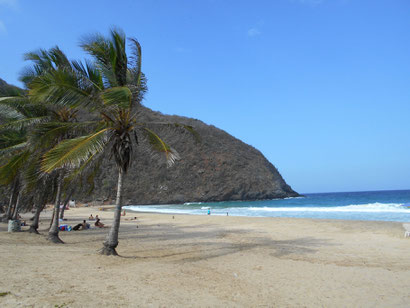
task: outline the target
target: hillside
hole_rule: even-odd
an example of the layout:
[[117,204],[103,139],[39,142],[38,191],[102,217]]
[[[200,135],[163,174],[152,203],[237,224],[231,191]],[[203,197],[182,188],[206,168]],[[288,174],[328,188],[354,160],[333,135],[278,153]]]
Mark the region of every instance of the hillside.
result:
[[[276,168],[256,149],[235,138],[222,130],[198,120],[185,117],[165,115],[142,106],[139,120],[144,123],[157,122],[181,123],[193,126],[202,139],[197,143],[192,136],[177,129],[168,129],[156,130],[159,136],[179,153],[181,158],[173,167],[167,168],[163,158],[158,155],[151,156],[143,146],[138,148],[133,164],[126,177],[124,185],[124,201],[128,204],[159,204],[193,202],[221,201],[236,200],[258,200],[299,196],[284,180]],[[91,194],[84,192],[77,192],[75,199],[88,202],[93,200],[111,202],[115,199],[117,172],[112,162],[106,160],[95,180],[95,189]],[[23,92],[23,90],[11,85],[0,79],[0,96]]]
[[[158,134],[179,153],[181,158],[173,167],[167,168],[163,161],[158,157],[152,157],[140,149],[125,181],[125,202],[131,204],[155,204],[239,200],[257,200],[289,197],[298,195],[284,180],[276,168],[256,149],[235,138],[222,130],[197,120],[179,116],[171,116],[162,114],[143,107],[141,118],[141,122],[177,122],[193,126],[201,137],[201,142],[197,143],[189,134],[184,134],[177,130],[162,129]],[[100,200],[115,199],[115,185],[117,178],[117,173],[114,166],[106,163],[98,177],[95,190],[92,196],[79,196],[80,198]]]

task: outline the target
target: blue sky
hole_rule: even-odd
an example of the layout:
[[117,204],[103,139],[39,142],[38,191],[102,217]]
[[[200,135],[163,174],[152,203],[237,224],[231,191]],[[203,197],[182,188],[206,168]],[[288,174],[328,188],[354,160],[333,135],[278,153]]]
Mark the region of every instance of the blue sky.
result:
[[73,59],[83,58],[84,54],[77,45],[81,36],[93,32],[107,33],[110,27],[115,25],[123,29],[127,35],[136,37],[143,45],[143,68],[149,80],[149,91],[145,102],[146,106],[164,113],[193,117],[218,127],[260,150],[279,170],[289,184],[299,192],[349,191],[410,188],[410,141],[409,134],[410,100],[410,1],[406,0],[229,0],[59,1],[0,0],[0,77],[19,86],[18,75],[24,66],[23,53],[40,48],[49,48],[57,44]]

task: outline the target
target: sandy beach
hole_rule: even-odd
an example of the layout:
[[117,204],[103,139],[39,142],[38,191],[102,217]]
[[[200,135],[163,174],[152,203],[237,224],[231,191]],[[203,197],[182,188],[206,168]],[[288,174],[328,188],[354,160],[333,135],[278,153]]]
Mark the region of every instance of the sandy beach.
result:
[[[51,213],[50,209],[41,216],[40,235],[34,235],[27,232],[8,233],[6,224],[0,223],[0,292],[11,292],[0,297],[0,307],[255,307],[410,307],[410,239],[403,236],[404,230],[401,223],[271,218],[258,218],[135,213],[129,212],[122,219],[118,252],[120,257],[102,256],[97,253],[108,230],[93,228],[76,232],[60,232],[64,245],[49,244],[45,239]],[[74,225],[97,213],[105,224],[110,225],[113,214],[109,209],[102,211],[97,207],[78,207],[66,212],[67,224]],[[26,219],[32,214],[23,214]],[[136,215],[137,220],[129,220]]]

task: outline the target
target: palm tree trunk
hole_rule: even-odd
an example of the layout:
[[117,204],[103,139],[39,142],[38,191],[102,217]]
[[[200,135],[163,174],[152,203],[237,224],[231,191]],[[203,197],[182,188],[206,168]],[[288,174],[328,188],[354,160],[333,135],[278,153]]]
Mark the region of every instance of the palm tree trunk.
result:
[[12,214],[12,210],[14,198],[14,188],[11,194],[9,203],[5,217],[5,218],[7,221],[11,219],[12,215],[10,214]]
[[18,188],[18,180],[17,177],[13,183],[12,189],[11,193],[8,207],[6,215],[6,219],[9,220],[12,218],[12,209],[14,205],[14,203],[16,199],[16,195]]
[[50,227],[47,239],[52,242],[55,243],[64,243],[59,237],[58,235],[59,231],[59,214],[60,204],[61,194],[63,179],[63,172],[61,169],[59,172],[57,187],[57,190],[55,202],[51,227]]
[[29,231],[29,233],[32,233],[39,234],[38,230],[37,230],[39,226],[39,220],[40,214],[44,208],[45,206],[45,202],[44,204],[38,203],[37,205],[35,214],[33,222],[30,226]]
[[120,224],[122,205],[122,200],[123,180],[125,173],[124,171],[120,166],[119,171],[117,190],[116,205],[114,215],[114,220],[112,225],[107,236],[106,240],[103,244],[103,247],[100,252],[104,255],[118,255],[115,249],[118,245],[118,237]]
[[62,209],[60,215],[60,219],[64,219],[64,214],[66,207],[68,203],[75,191],[75,188],[72,188],[70,192],[67,196],[65,200],[64,201]]
[[18,216],[19,207],[20,203],[20,191],[17,196],[16,202],[13,213],[12,220],[17,220]]

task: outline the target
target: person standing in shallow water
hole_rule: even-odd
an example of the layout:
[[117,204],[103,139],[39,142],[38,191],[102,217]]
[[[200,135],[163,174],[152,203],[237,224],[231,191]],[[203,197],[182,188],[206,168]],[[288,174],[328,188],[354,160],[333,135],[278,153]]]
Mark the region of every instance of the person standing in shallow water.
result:
[[208,209],[208,213],[206,214],[211,215],[211,213],[210,209]]

